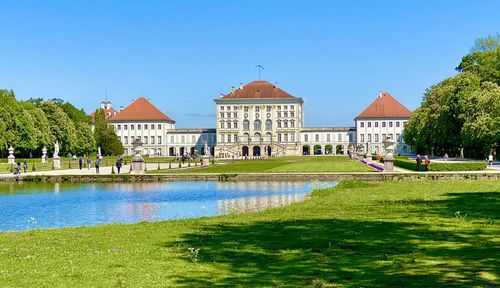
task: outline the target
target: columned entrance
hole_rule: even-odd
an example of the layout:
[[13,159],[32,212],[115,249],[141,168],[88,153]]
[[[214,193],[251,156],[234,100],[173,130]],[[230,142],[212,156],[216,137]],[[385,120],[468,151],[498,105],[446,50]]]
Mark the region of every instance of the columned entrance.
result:
[[305,155],[310,155],[310,146],[308,145],[304,145],[302,149],[302,154]]
[[271,157],[272,153],[272,149],[271,146],[266,146],[266,151],[267,149],[266,153],[267,151],[267,156]]

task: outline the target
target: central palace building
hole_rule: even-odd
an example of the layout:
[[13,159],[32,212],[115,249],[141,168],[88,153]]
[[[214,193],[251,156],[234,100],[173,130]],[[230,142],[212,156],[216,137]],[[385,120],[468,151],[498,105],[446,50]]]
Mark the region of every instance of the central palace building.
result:
[[117,111],[112,109],[110,101],[101,103],[101,108],[106,109],[108,117],[125,149],[126,156],[133,154],[132,142],[138,138],[143,144],[143,154],[153,156],[174,156],[204,154],[205,141],[210,154],[218,158],[291,156],[298,155],[347,154],[348,150],[355,151],[363,147],[363,151],[383,154],[383,141],[390,137],[396,141],[396,153],[401,154],[412,154],[411,147],[404,143],[402,139],[403,130],[412,113],[388,93],[380,93],[372,103],[356,117],[354,127],[322,127],[318,128],[304,127],[304,102],[302,98],[291,95],[270,82],[258,80],[241,86],[214,100],[216,112],[215,129],[176,129],[174,120],[163,113],[148,100],[143,97],[138,98],[128,106]]

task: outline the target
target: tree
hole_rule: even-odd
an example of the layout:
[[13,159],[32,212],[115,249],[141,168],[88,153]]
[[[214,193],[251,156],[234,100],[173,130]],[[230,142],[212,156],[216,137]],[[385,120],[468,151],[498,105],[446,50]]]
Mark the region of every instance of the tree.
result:
[[104,155],[122,155],[124,151],[123,145],[119,139],[114,130],[110,125],[105,116],[105,113],[103,109],[98,109],[100,110],[96,110],[94,121],[94,137],[96,142],[96,146],[101,148],[101,153]]
[[90,124],[83,122],[79,122],[75,124],[76,130],[76,143],[74,151],[77,155],[82,155],[86,154],[88,155],[92,152],[96,151],[96,143],[94,138],[94,134],[90,125]]
[[45,101],[41,107],[45,114],[48,120],[51,133],[54,138],[52,142],[59,141],[61,154],[73,152],[76,147],[76,130],[74,125],[70,118],[65,114],[62,108],[55,104],[50,101]]

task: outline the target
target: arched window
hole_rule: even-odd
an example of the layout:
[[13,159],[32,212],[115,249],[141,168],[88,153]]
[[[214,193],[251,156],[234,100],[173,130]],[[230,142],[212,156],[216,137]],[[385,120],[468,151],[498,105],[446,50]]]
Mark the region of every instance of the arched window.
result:
[[266,139],[264,140],[268,141],[271,141],[272,139],[272,135],[269,131],[267,134],[266,132]]
[[237,129],[238,127],[238,123],[239,122],[235,121],[233,123],[233,128]]
[[248,131],[249,129],[249,122],[248,120],[244,120],[243,123],[243,130],[244,130]]
[[255,133],[253,139],[253,141],[261,141],[261,134],[259,133]]
[[267,121],[266,119],[266,125],[265,123],[266,129],[268,131],[272,130],[272,121],[268,119]]
[[254,130],[261,130],[261,121],[259,120],[255,120],[254,123]]
[[249,140],[249,133],[244,133],[243,136],[243,142],[248,142]]

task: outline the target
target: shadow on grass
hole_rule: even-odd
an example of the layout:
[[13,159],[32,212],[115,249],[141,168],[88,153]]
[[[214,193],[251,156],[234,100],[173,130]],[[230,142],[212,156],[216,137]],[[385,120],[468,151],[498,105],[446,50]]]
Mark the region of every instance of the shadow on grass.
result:
[[[178,285],[186,287],[213,286],[267,287],[272,286],[301,287],[305,286],[334,287],[338,284],[356,287],[362,286],[401,287],[463,287],[496,285],[480,277],[481,273],[494,274],[499,264],[495,257],[499,248],[490,243],[475,244],[474,233],[452,233],[444,231],[434,231],[426,225],[417,224],[369,221],[350,221],[330,219],[309,219],[311,220],[255,222],[248,224],[224,224],[208,226],[197,233],[184,235],[182,241],[176,244],[187,249],[189,246],[200,250],[194,261],[186,257],[187,262],[193,261],[192,265],[212,265],[218,273],[209,272],[205,269],[192,268],[197,271],[188,275],[183,275],[176,279]],[[163,246],[171,247],[172,243],[164,243]]]

